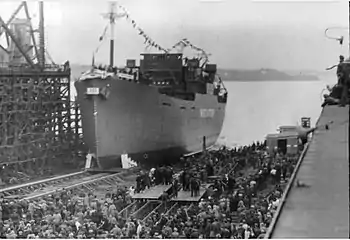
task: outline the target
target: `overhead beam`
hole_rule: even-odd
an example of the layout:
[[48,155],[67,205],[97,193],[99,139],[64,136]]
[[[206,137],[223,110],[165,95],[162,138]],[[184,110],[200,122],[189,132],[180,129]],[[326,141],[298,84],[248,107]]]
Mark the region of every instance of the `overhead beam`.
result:
[[42,68],[44,68],[45,64],[45,43],[44,26],[44,5],[43,1],[40,1],[39,4],[39,14],[40,18],[39,25],[39,48],[40,53],[39,62]]
[[29,25],[30,31],[31,36],[33,45],[35,52],[36,57],[39,63],[38,56],[39,56],[38,49],[37,47],[35,38],[33,29],[31,19],[29,13],[28,7],[26,2],[24,0],[22,3],[24,7],[25,13],[30,23]]
[[[24,5],[25,2],[23,1],[19,6],[14,12],[6,23],[5,22],[6,27],[12,22],[18,13]],[[5,31],[1,29],[1,26],[0,29],[0,37]],[[9,45],[9,41],[8,36],[6,36],[7,40],[7,44]]]
[[0,44],[0,48],[5,52],[8,54],[9,54],[9,51],[6,49],[1,45]]
[[7,26],[6,24],[0,16],[0,26],[2,26],[7,34],[9,35],[11,39],[15,44],[18,49],[26,60],[31,66],[31,67],[35,68],[35,65],[30,57],[26,53],[20,45],[16,39],[16,38],[12,32]]

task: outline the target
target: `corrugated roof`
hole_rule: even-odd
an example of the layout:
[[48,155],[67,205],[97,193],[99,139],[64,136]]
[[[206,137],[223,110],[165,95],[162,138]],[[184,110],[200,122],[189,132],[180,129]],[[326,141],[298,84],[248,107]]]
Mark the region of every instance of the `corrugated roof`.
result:
[[273,138],[279,136],[279,133],[274,133],[276,134],[270,134],[266,135],[266,138]]
[[281,132],[283,133],[270,134],[266,135],[266,138],[282,138],[293,137],[297,137],[299,136],[297,132]]
[[298,137],[298,133],[296,132],[284,132],[280,133],[278,137]]
[[279,128],[296,128],[299,126],[291,125],[286,125],[282,126],[279,126]]

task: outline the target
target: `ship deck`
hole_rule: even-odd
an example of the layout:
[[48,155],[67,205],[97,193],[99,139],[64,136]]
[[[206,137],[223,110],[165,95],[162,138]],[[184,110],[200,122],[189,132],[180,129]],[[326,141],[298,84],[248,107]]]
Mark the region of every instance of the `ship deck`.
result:
[[[322,126],[333,120],[327,131],[324,126],[315,131],[314,135],[304,156],[299,162],[292,180],[287,188],[282,200],[282,204],[277,211],[265,238],[348,238],[349,230],[349,159],[348,148],[349,106],[343,108],[336,106],[327,106],[323,109],[316,126]],[[296,181],[298,180],[306,185],[305,187],[296,187]]]
[[176,202],[198,202],[203,196],[206,192],[207,188],[212,184],[207,184],[205,185],[200,187],[199,195],[195,197],[191,197],[191,191],[184,191],[181,189],[178,193],[178,197],[176,198],[171,198],[173,199],[170,201]]

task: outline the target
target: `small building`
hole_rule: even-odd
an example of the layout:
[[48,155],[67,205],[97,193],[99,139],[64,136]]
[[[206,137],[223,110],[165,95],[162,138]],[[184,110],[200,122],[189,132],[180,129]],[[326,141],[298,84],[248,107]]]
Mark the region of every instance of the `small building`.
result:
[[294,132],[281,132],[283,133],[272,134],[268,134],[266,137],[266,142],[267,150],[269,154],[273,154],[275,152],[281,152],[284,154],[294,154],[298,153],[299,149],[298,147],[299,143],[299,140],[298,133]]

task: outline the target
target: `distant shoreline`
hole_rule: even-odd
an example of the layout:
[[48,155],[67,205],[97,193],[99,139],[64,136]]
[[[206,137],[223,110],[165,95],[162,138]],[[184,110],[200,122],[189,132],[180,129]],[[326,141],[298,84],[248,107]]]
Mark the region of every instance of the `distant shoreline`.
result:
[[259,81],[314,81],[318,81],[321,79],[317,75],[309,74],[303,74],[301,73],[297,75],[292,75],[278,70],[272,69],[268,69],[246,70],[239,70],[223,69],[219,69],[219,73],[225,82],[226,81],[252,82]]
[[223,79],[224,82],[315,82],[320,81],[320,79],[314,80],[316,79],[292,79],[282,80],[272,79],[254,80],[242,80],[236,79],[238,80],[233,80]]
[[[260,69],[252,70],[230,69],[220,69],[219,67],[218,72],[219,74],[224,81],[229,82],[233,81],[236,82],[248,82],[269,81],[273,81],[277,82],[290,81],[318,81],[321,79],[317,75],[313,74],[288,74],[282,71],[277,70],[273,69]],[[71,64],[72,74],[72,78],[78,78],[82,73],[91,68],[87,65],[81,65]]]

